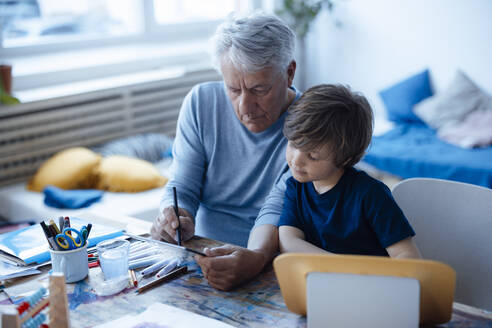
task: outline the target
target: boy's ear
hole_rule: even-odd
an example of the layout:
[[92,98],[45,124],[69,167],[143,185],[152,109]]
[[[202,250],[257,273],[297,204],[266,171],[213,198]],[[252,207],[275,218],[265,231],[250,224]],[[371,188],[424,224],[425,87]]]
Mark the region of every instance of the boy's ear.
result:
[[287,68],[287,76],[288,86],[291,87],[292,85],[293,80],[295,75],[296,67],[296,61],[294,60],[293,59]]
[[344,161],[341,165],[341,167],[345,168],[349,162],[350,163],[353,159],[353,157],[350,157]]

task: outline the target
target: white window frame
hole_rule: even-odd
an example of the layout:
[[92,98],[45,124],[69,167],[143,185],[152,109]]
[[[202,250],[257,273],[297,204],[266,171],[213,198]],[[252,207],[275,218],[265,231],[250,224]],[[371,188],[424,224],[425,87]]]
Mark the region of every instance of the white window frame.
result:
[[[68,50],[83,49],[102,46],[114,46],[132,43],[147,42],[161,42],[165,40],[167,44],[188,39],[195,40],[205,37],[214,31],[221,20],[214,20],[192,23],[177,23],[164,26],[156,23],[154,17],[153,0],[139,0],[143,2],[139,19],[143,21],[143,30],[139,34],[124,36],[113,36],[83,40],[68,41],[61,43],[51,43],[13,47],[3,47],[2,35],[0,32],[0,48],[1,54],[0,59],[4,57],[21,56],[27,54],[32,55],[49,53]],[[262,4],[262,0],[251,0],[254,8],[261,8]]]
[[[6,48],[0,47],[0,63],[13,64],[13,94],[31,92],[37,93],[39,88],[50,88],[69,83],[90,82],[105,76],[123,75],[164,66],[172,68],[192,65],[201,65],[208,60],[207,51],[207,38],[211,36],[221,20],[208,21],[192,23],[180,23],[165,25],[160,25],[155,21],[153,9],[153,0],[141,0],[143,5],[140,17],[143,21],[143,30],[140,34],[128,36],[113,36],[96,39],[72,41],[68,42]],[[111,51],[120,53],[129,47],[136,48],[143,53],[153,51],[157,47],[162,50],[152,58],[142,58],[137,64],[134,58],[128,58],[130,65],[125,62],[97,64],[91,63],[91,58],[99,58],[101,53]],[[74,68],[60,59],[60,55],[70,58],[78,55],[83,58],[87,58],[87,64],[83,59],[80,64],[86,66]],[[268,8],[264,4],[274,0],[249,0],[253,9]],[[57,67],[49,67],[45,65],[47,58]],[[176,55],[181,53],[186,55]]]

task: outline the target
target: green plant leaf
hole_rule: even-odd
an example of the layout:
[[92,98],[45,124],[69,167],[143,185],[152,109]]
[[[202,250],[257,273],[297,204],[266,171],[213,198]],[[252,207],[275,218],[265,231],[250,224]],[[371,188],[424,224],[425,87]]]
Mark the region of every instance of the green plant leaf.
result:
[[277,15],[283,18],[294,30],[298,38],[304,38],[309,31],[311,25],[325,4],[331,13],[334,5],[332,0],[317,0],[313,1],[305,0],[283,0],[283,7],[279,10],[276,11]]
[[19,104],[20,102],[18,99],[10,95],[3,91],[3,88],[0,92],[0,103],[4,104],[5,105],[10,105]]

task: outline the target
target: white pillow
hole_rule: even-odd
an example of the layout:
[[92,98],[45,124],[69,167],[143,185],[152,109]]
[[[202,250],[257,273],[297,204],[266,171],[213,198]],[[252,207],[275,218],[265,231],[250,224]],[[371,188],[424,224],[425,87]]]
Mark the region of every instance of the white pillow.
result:
[[448,125],[438,130],[438,137],[447,142],[460,147],[467,148],[487,147],[492,145],[492,106],[489,110],[483,111],[484,110],[475,111],[469,114],[464,121],[458,124]]
[[477,110],[485,110],[492,102],[491,97],[483,91],[462,72],[458,70],[452,82],[444,91],[424,100],[416,105],[413,109],[414,113],[423,121],[432,128],[437,129],[446,125],[455,124],[463,121],[468,113]]

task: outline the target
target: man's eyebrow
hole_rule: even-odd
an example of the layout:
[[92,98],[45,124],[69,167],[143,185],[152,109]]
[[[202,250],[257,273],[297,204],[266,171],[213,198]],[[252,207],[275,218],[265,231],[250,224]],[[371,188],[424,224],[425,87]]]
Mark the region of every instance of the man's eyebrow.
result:
[[259,84],[254,85],[251,87],[247,89],[251,89],[249,90],[253,89],[265,88],[267,89],[272,87],[273,85],[274,84],[261,83]]

